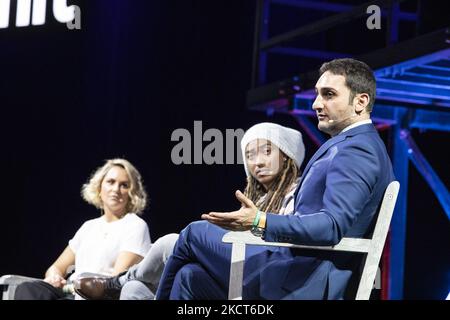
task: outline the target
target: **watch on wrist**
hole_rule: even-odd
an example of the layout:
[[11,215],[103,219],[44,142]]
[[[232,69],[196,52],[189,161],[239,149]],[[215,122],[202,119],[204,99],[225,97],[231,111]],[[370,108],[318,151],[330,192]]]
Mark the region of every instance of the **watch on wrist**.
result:
[[255,236],[259,237],[263,237],[265,233],[265,229],[260,227],[254,227],[251,229],[251,233]]

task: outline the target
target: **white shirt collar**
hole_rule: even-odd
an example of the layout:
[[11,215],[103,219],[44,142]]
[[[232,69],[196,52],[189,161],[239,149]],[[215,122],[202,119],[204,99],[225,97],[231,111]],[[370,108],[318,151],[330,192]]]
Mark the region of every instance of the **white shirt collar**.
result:
[[373,123],[371,119],[365,119],[367,120],[362,120],[352,124],[343,129],[339,134],[343,133],[349,130],[361,125]]

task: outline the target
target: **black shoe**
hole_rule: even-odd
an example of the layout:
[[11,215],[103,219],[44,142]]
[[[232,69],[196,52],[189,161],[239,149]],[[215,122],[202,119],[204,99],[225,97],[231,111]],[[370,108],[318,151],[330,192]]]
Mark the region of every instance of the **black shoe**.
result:
[[94,276],[82,276],[85,274],[80,274],[73,282],[75,292],[85,299],[90,300],[118,300],[120,296],[120,292],[122,288],[118,278],[126,272],[124,272],[114,277]]

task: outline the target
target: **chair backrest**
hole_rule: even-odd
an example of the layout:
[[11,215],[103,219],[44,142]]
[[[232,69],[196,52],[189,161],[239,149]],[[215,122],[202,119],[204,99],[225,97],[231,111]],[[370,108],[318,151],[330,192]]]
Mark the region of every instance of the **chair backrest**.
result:
[[372,238],[369,240],[370,244],[365,261],[355,300],[368,300],[370,296],[380,260],[388,232],[400,186],[399,181],[393,181],[387,187],[380,207]]
[[374,230],[370,239],[354,238],[342,238],[340,242],[334,246],[313,246],[297,245],[289,243],[267,242],[246,232],[230,232],[224,235],[223,242],[232,243],[232,252],[230,274],[229,299],[242,299],[242,287],[243,269],[245,257],[245,244],[272,246],[277,246],[306,249],[351,252],[366,253],[367,255],[365,259],[355,299],[358,300],[369,300],[374,283],[379,263],[389,228],[400,186],[398,181],[393,181],[387,187],[380,206]]

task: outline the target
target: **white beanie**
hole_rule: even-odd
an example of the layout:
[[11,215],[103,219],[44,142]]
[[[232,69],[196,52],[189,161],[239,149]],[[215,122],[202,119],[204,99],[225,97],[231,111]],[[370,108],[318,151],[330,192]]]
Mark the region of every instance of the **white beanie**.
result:
[[299,169],[305,157],[305,147],[302,139],[302,135],[299,131],[279,125],[274,123],[264,122],[255,125],[248,129],[241,140],[241,147],[244,166],[247,176],[250,176],[247,166],[245,151],[247,144],[256,139],[266,139],[276,146],[285,154],[293,160]]

